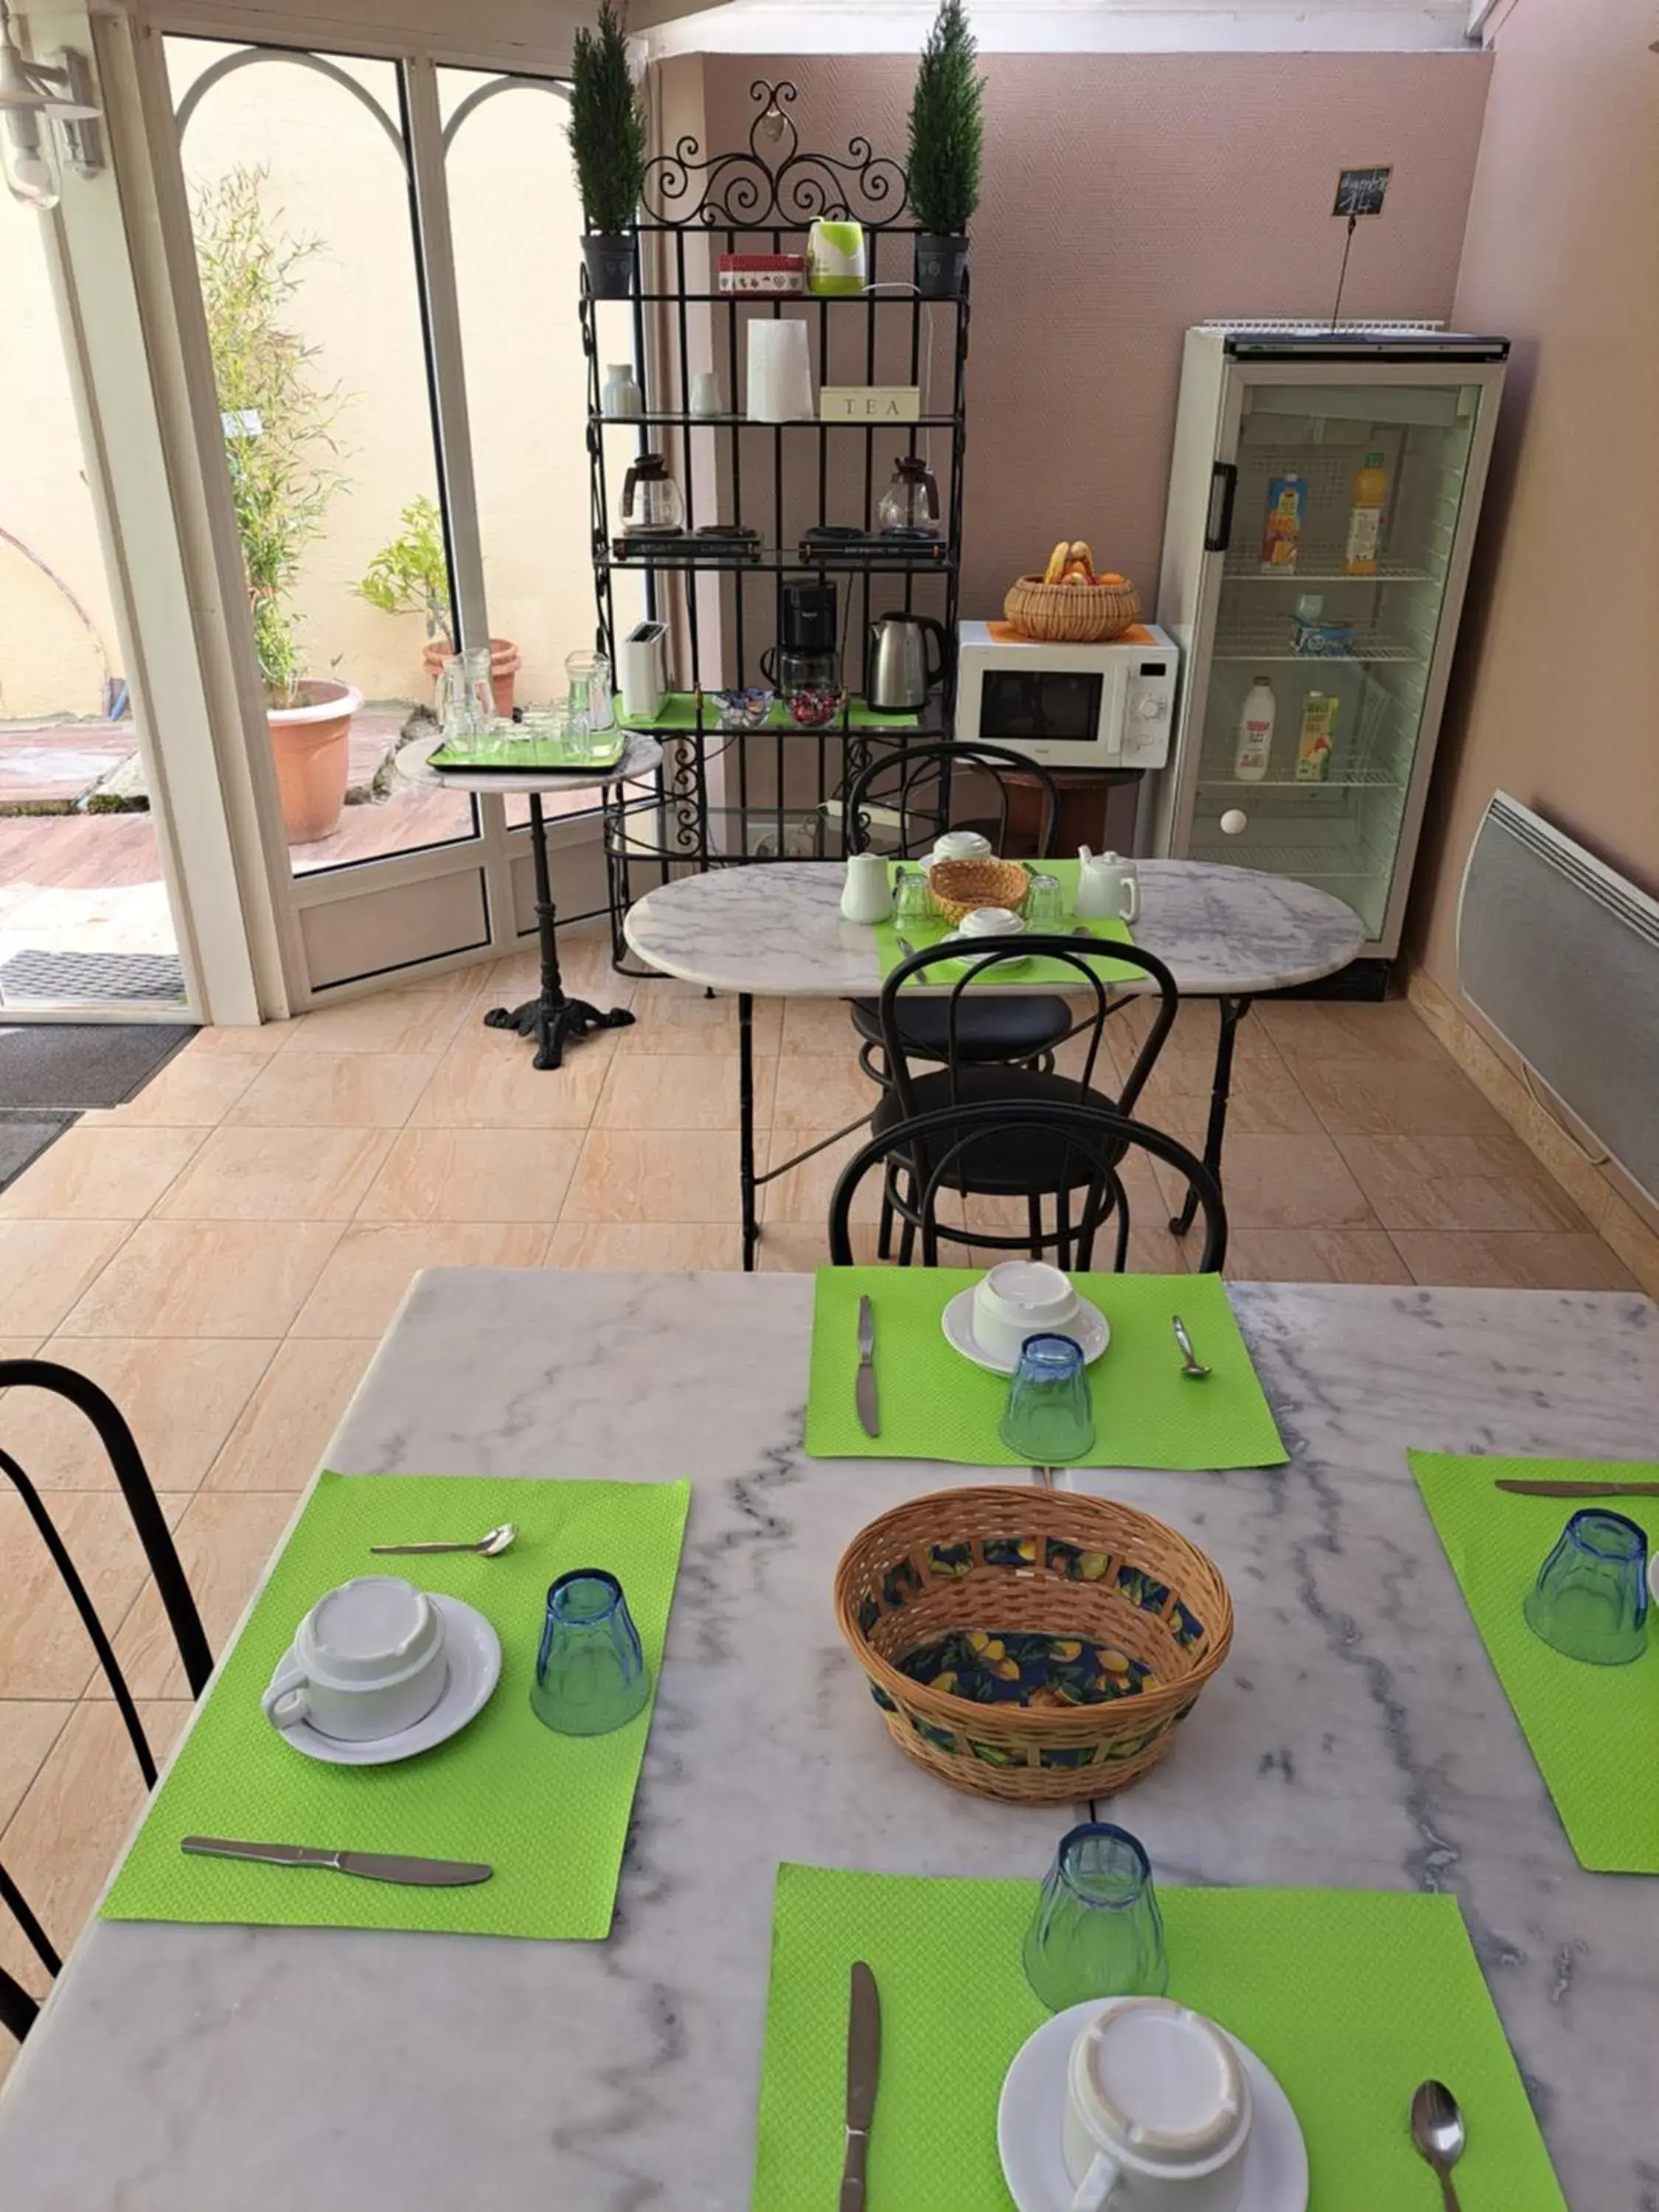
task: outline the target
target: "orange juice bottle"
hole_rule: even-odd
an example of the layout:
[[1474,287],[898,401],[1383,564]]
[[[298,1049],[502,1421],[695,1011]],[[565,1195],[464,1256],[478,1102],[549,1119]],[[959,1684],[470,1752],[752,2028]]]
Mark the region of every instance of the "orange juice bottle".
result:
[[1377,571],[1382,514],[1389,496],[1389,479],[1382,452],[1375,451],[1366,453],[1363,465],[1354,476],[1345,557],[1345,573],[1352,575],[1370,575]]

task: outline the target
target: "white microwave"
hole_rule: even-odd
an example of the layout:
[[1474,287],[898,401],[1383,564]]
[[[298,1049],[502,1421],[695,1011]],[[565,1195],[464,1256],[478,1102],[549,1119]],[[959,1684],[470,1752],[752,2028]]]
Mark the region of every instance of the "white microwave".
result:
[[1000,623],[969,621],[958,624],[957,738],[1001,745],[1052,767],[1158,769],[1168,760],[1180,654],[1173,639],[1153,625],[1138,623],[1124,636],[1102,644],[1050,643],[1020,638]]

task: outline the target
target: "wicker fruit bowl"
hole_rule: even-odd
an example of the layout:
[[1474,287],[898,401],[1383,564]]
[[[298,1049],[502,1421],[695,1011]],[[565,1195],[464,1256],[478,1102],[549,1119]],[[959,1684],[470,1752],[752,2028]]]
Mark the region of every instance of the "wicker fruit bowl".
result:
[[915,1498],[868,1524],[848,1548],[837,1567],[834,1595],[840,1628],[860,1661],[892,1739],[911,1759],[956,1788],[1004,1801],[1054,1806],[1111,1795],[1151,1770],[1230,1649],[1233,1622],[1228,1589],[1212,1562],[1183,1536],[1149,1516],[1112,1501],[1035,1487],[969,1487]]
[[955,927],[960,924],[969,913],[985,908],[1020,908],[1027,894],[1030,878],[1018,861],[980,858],[942,860],[933,863],[928,872],[928,887],[941,915]]
[[1142,609],[1133,584],[1124,578],[1048,584],[1038,574],[1026,574],[1017,579],[1008,590],[1004,605],[1005,619],[1023,636],[1051,642],[1098,642],[1115,638],[1139,619]]

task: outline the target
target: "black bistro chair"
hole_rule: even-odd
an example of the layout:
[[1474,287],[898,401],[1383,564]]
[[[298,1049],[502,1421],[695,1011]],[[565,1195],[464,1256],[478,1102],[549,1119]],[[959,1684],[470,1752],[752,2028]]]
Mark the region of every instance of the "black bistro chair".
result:
[[[977,829],[1001,854],[1008,844],[1011,775],[1037,785],[1041,798],[1036,858],[1054,858],[1058,805],[1057,792],[1048,769],[1003,747],[943,741],[904,748],[866,764],[847,789],[844,814],[846,849],[849,854],[868,849],[874,814],[890,815],[898,833],[893,855],[902,860],[925,855],[946,826]],[[953,1036],[954,1054],[961,1061],[1052,1064],[1051,1053],[1070,1031],[1073,1018],[1064,998],[1048,993],[976,1000],[961,1011]],[[941,1061],[946,1056],[944,1014],[938,1002],[912,1000],[904,1008],[903,1031],[907,1051],[914,1057]],[[888,1069],[876,1065],[883,1038],[877,1000],[848,1001],[864,1072],[878,1081],[887,1080]],[[988,818],[952,822],[952,787],[959,774],[976,777],[975,789],[994,793],[994,811]]]
[[[1108,1016],[1124,1001],[1103,981],[1077,939],[1068,936],[980,939],[964,958],[961,941],[921,948],[887,976],[878,1006],[889,1081],[872,1116],[872,1135],[880,1139],[897,1125],[945,1109],[999,1107],[1009,1112],[1001,1135],[988,1120],[957,1186],[963,1196],[1025,1200],[1029,1235],[983,1241],[1038,1251],[1043,1243],[1042,1202],[1054,1198],[1065,1248],[1072,1189],[1052,1142],[1020,1120],[1019,1109],[1034,1104],[1091,1105],[1131,1115],[1176,1018],[1180,996],[1172,975],[1158,957],[1133,945],[1111,946],[1111,958],[1140,970],[1157,992],[1157,1012],[1116,1096],[1098,1087]],[[957,1052],[960,1024],[973,1014],[1000,959],[1041,957],[1071,972],[1068,988],[1085,1012],[1066,1006],[1069,1032],[1078,1046],[1080,1065],[1076,1074],[967,1059]],[[908,1262],[920,1217],[904,1200],[906,1183],[917,1187],[925,1176],[908,1173],[902,1146],[889,1153],[878,1251],[888,1257],[895,1217],[902,1223],[900,1262]],[[935,1000],[943,1066],[918,1073],[912,1060],[932,1060],[929,1053],[914,1054],[907,1042],[913,976],[923,984],[947,980],[933,971],[949,970],[950,989]]]
[[[38,1359],[0,1360],[0,1393],[38,1387],[67,1401],[86,1416],[99,1437],[118,1482],[173,1633],[192,1698],[201,1695],[213,1664],[202,1623],[149,1475],[126,1421],[106,1395],[87,1378],[66,1367]],[[0,1447],[0,1468],[22,1499],[81,1617],[125,1726],[147,1786],[154,1787],[159,1770],[104,1625],[37,1489],[17,1461]],[[55,1977],[62,1963],[48,1936],[3,1866],[0,1866],[0,1901],[9,1910],[47,1972]],[[21,2041],[33,2026],[40,2008],[24,1987],[0,1968],[0,2024]],[[5,1432],[5,1401],[0,1401],[0,1436]]]
[[[854,1265],[850,1228],[854,1203],[866,1175],[881,1175],[884,1203],[898,1182],[906,1232],[898,1263],[909,1264],[919,1240],[922,1265],[939,1266],[941,1245],[962,1249],[970,1259],[983,1247],[995,1255],[1014,1249],[1080,1272],[1093,1267],[1096,1235],[1109,1224],[1114,1240],[1111,1272],[1125,1271],[1133,1223],[1124,1164],[1138,1151],[1182,1175],[1204,1226],[1200,1271],[1219,1271],[1226,1253],[1227,1224],[1219,1185],[1203,1162],[1175,1139],[1098,1102],[1033,1099],[947,1106],[887,1125],[846,1164],[833,1194],[828,1229],[831,1265]],[[1037,1220],[1035,1206],[1029,1235],[969,1229],[939,1218],[939,1200],[1004,1189],[1010,1156],[1021,1159],[1033,1181],[1040,1173],[1055,1205],[1053,1226]],[[945,1265],[963,1255],[947,1249]]]

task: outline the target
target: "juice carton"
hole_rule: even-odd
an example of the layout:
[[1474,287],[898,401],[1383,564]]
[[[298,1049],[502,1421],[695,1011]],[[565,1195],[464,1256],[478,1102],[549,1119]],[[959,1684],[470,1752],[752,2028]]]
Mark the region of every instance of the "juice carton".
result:
[[1261,558],[1262,570],[1291,574],[1296,568],[1300,533],[1308,501],[1308,480],[1297,475],[1275,476],[1269,480]]
[[1296,781],[1322,782],[1328,779],[1340,701],[1336,695],[1310,691],[1304,696],[1295,773]]

